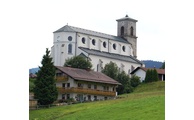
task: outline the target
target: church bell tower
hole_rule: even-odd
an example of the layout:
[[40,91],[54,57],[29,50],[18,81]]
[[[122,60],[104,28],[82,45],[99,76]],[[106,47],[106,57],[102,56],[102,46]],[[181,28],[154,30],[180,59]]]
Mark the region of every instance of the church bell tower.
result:
[[118,22],[117,29],[117,36],[120,37],[124,38],[125,39],[130,43],[131,43],[133,51],[133,55],[136,59],[137,57],[137,43],[136,28],[136,24],[137,20],[127,17],[129,16],[127,15],[123,18],[115,20]]

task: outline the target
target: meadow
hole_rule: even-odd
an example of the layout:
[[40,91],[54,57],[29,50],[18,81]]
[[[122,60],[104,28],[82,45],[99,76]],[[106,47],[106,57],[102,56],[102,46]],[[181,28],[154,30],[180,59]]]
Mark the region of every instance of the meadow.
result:
[[155,83],[142,84],[137,87],[134,91],[133,93],[128,94],[120,95],[118,99],[101,101],[97,101],[88,103],[82,103],[64,106],[59,106],[48,108],[36,110],[30,110],[29,113],[29,119],[32,120],[164,120],[165,118],[165,82],[153,82]]

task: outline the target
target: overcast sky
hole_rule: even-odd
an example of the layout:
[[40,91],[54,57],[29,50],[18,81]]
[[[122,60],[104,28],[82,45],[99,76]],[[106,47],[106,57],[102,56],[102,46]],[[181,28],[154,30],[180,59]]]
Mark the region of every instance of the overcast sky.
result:
[[[166,50],[166,45],[170,41],[166,37],[169,31],[168,28],[172,21],[171,18],[176,11],[173,11],[174,6],[169,2],[165,2],[162,0],[157,1],[155,0],[120,0],[116,1],[102,0],[94,0],[96,1],[88,0],[38,0],[24,1],[20,2],[20,0],[14,1],[8,1],[1,3],[1,10],[3,17],[3,22],[1,22],[4,31],[8,32],[4,40],[11,42],[14,47],[22,50],[22,54],[28,57],[29,61],[28,66],[29,68],[38,67],[41,63],[42,57],[45,53],[46,48],[52,49],[53,41],[53,32],[67,24],[72,26],[79,27],[87,29],[105,33],[113,35],[117,35],[117,24],[116,19],[120,18],[125,17],[126,13],[130,17],[138,20],[137,25],[137,56],[139,60],[147,60],[164,61],[168,50]],[[178,24],[182,24],[186,21],[181,21],[183,22]],[[5,48],[8,49],[13,49],[11,48]]]
[[[176,48],[178,43],[179,44],[184,46],[183,41],[189,45],[187,41],[190,36],[189,36],[192,31],[191,26],[193,26],[193,20],[191,12],[193,9],[192,2],[186,1],[175,1],[177,2],[166,0],[118,0],[120,1],[98,0],[93,1],[91,0],[37,0],[26,1],[16,0],[18,1],[11,0],[7,0],[4,2],[0,1],[1,23],[1,27],[2,41],[6,43],[2,45],[1,50],[11,52],[9,53],[3,52],[4,56],[8,56],[15,59],[19,57],[19,54],[28,58],[28,68],[38,67],[41,63],[42,57],[45,53],[46,48],[52,49],[53,41],[53,32],[67,24],[73,26],[105,33],[113,35],[117,35],[117,24],[116,19],[124,17],[127,13],[128,16],[137,20],[137,58],[140,60],[153,60],[162,62],[166,60],[166,56]],[[179,51],[173,51],[182,54],[187,54],[187,52],[180,53],[183,48],[178,47]]]

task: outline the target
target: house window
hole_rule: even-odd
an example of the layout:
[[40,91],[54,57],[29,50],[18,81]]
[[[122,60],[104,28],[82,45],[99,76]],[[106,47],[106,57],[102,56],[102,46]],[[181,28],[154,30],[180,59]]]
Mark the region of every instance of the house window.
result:
[[115,91],[115,87],[113,87],[112,90]]
[[70,87],[70,83],[67,83],[67,87]]
[[62,87],[65,88],[65,83],[62,83]]
[[104,40],[103,45],[103,47],[106,48],[106,42]]
[[72,37],[70,35],[68,38],[69,41],[72,41]]
[[97,100],[97,96],[94,96],[94,100]]
[[88,88],[91,89],[91,84],[88,84]]
[[108,86],[104,86],[104,91],[108,91],[109,89],[109,87]]
[[72,54],[72,44],[69,44],[68,47],[68,54]]
[[133,36],[133,34],[134,30],[132,26],[131,25],[130,31],[130,35]]
[[94,45],[95,47],[95,42],[96,42],[94,38],[92,41],[93,46]]
[[107,85],[106,90],[109,91],[109,87]]
[[107,100],[107,97],[104,97],[104,100]]
[[65,94],[62,94],[62,99],[65,99]]
[[83,88],[83,84],[79,83],[78,82],[78,87],[81,88]]
[[97,85],[94,85],[94,89],[97,89]]
[[82,41],[82,43],[85,44],[85,38],[83,36]]
[[88,101],[91,101],[91,95],[88,95]]
[[56,76],[62,76],[64,74],[60,73],[56,73]]
[[122,26],[121,29],[121,36],[125,35],[124,34],[124,26]]
[[122,50],[125,52],[126,49],[125,46],[122,46]]
[[70,99],[70,94],[67,94],[67,99]]
[[116,44],[114,42],[113,47],[113,49],[116,50]]

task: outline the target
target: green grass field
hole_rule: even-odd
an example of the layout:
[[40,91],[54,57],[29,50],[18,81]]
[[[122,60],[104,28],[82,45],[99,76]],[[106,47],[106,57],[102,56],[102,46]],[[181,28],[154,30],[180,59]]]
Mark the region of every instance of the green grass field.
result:
[[29,119],[32,120],[164,120],[165,118],[165,82],[154,82],[156,83],[142,84],[136,88],[134,92],[130,94],[126,94],[119,96],[121,97],[120,99],[112,100],[101,101],[86,103],[75,104],[66,106],[55,107],[44,109],[35,110],[31,110],[29,113]]

